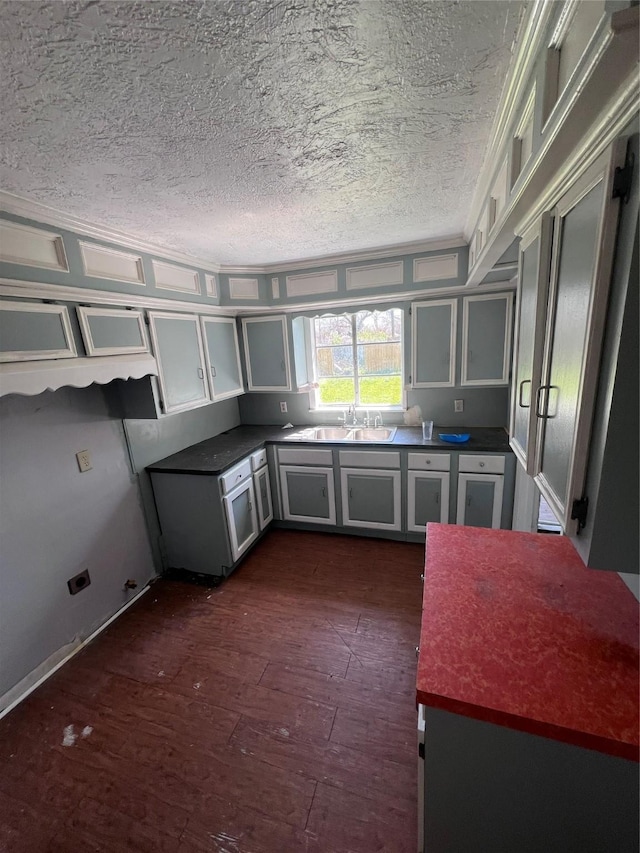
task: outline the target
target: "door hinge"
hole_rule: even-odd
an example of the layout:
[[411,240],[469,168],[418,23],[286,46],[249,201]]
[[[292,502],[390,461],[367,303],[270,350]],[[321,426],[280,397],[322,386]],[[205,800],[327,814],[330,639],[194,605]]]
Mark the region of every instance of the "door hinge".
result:
[[622,203],[626,204],[629,200],[633,184],[632,180],[634,168],[635,156],[633,152],[627,152],[625,164],[621,167],[616,167],[614,174],[612,192],[612,198],[622,198]]
[[578,524],[577,533],[579,534],[582,529],[586,526],[586,522],[588,511],[589,500],[586,496],[580,499],[575,499],[572,504],[571,515],[571,520],[577,520]]

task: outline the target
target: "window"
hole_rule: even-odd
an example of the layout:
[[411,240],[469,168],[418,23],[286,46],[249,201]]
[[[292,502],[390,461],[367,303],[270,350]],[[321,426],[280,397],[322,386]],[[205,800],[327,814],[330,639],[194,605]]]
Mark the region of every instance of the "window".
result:
[[363,311],[351,314],[316,317],[313,323],[315,341],[314,354],[316,382],[315,407],[345,406],[349,405],[377,407],[401,407],[403,394],[402,310],[395,308],[384,311]]

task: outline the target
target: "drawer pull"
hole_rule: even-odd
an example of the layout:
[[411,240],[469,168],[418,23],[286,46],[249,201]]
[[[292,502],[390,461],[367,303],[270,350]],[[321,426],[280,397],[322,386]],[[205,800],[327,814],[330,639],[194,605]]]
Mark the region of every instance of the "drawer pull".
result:
[[482,461],[479,462],[479,467],[485,467],[485,463]]
[[429,459],[427,459],[426,462],[427,465],[430,465],[431,464],[431,460]]

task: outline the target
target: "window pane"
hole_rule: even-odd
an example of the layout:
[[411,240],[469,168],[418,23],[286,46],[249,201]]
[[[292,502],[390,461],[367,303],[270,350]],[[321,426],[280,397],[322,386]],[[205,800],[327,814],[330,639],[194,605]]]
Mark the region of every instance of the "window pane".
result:
[[355,386],[353,378],[336,378],[332,379],[319,379],[319,385],[318,394],[321,405],[333,405],[342,404],[347,405],[354,402],[355,396]]
[[351,346],[338,346],[334,347],[320,347],[316,350],[317,358],[317,374],[319,378],[347,376],[353,377],[354,373],[353,358],[353,350]]
[[356,315],[356,331],[358,343],[373,342],[389,342],[393,341],[400,342],[401,338],[401,309],[391,309],[386,311],[360,312]]
[[389,376],[366,377],[362,377],[359,384],[360,388],[360,405],[401,405],[402,401],[402,383],[400,375],[387,375]]
[[359,344],[357,349],[358,365],[358,371],[360,376],[401,374],[401,345],[397,343],[369,343],[367,344]]
[[341,316],[331,316],[315,318],[315,326],[316,346],[352,345],[352,332],[351,319],[343,315]]

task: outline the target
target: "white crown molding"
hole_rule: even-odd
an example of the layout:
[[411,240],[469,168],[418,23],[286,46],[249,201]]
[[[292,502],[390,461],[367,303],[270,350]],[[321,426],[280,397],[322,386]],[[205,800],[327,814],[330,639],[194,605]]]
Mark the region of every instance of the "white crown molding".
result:
[[72,231],[99,240],[119,245],[126,249],[131,249],[153,255],[160,259],[172,260],[191,267],[196,266],[211,272],[219,272],[219,265],[210,259],[200,258],[174,251],[140,239],[114,229],[90,223],[43,204],[23,198],[8,192],[0,190],[0,210],[19,216]]
[[234,316],[239,312],[235,306],[216,306],[199,303],[167,299],[157,297],[60,285],[0,278],[0,296],[54,300],[62,302],[87,303],[115,306],[190,312],[205,315],[215,315]]
[[489,190],[498,157],[504,146],[509,128],[514,116],[516,108],[523,97],[524,91],[539,55],[539,50],[545,42],[545,36],[549,20],[554,10],[554,0],[536,0],[526,10],[516,38],[516,50],[512,58],[496,115],[493,124],[479,177],[474,192],[463,233],[469,240],[480,214],[481,208]]
[[283,273],[298,270],[303,270],[378,259],[466,247],[468,242],[462,235],[455,235],[450,237],[383,246],[376,249],[371,249],[319,257],[315,257],[282,263],[276,263],[258,266],[234,266],[220,265],[220,272],[227,274],[262,274]]

